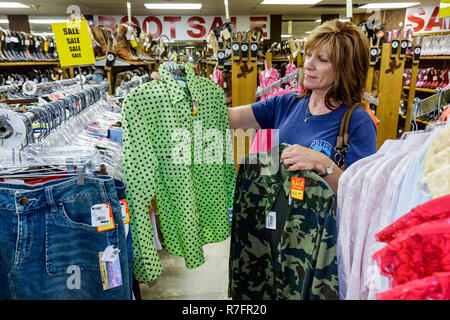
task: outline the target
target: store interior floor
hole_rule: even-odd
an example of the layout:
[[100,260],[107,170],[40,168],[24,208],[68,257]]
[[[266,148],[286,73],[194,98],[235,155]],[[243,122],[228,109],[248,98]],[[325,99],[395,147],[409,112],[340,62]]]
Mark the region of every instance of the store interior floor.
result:
[[187,269],[183,258],[169,254],[164,251],[159,251],[159,255],[164,269],[163,273],[154,281],[150,283],[140,283],[140,291],[142,300],[224,300],[228,299],[228,274],[229,252],[230,238],[218,243],[208,244],[203,247],[205,259],[205,263],[194,269]]

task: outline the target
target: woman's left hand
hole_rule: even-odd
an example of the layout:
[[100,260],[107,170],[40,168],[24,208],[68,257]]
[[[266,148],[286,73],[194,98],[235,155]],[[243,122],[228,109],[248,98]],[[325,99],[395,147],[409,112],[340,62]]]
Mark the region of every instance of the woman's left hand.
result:
[[308,170],[312,170],[320,174],[325,173],[326,169],[329,165],[331,160],[324,154],[318,151],[295,144],[295,145],[290,146],[284,150],[281,155],[281,162],[287,167],[289,171]]

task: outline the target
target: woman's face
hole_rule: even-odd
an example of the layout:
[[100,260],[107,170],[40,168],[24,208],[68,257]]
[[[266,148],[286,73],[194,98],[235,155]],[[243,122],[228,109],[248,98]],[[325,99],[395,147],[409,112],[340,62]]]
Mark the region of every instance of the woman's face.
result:
[[335,73],[327,51],[324,45],[321,50],[314,49],[307,52],[304,64],[304,87],[308,89],[327,92],[331,87],[335,80]]

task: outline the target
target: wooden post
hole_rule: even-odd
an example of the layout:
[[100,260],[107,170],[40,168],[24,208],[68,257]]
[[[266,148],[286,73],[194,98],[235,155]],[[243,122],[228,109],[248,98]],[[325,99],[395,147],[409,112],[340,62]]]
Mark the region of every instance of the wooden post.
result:
[[382,51],[380,68],[379,91],[379,103],[375,114],[380,121],[377,134],[377,148],[380,148],[386,139],[396,139],[397,137],[399,109],[403,84],[403,74],[405,62],[405,59],[398,59],[398,53],[393,57],[391,57],[391,43],[384,43],[382,46]]
[[232,107],[239,106],[253,103],[257,100],[255,98],[255,94],[257,87],[257,61],[251,61],[248,58],[246,62],[241,60],[237,61],[231,58],[232,70]]
[[[232,107],[250,104],[256,102],[255,94],[257,87],[257,60],[252,61],[249,57],[249,52],[243,54],[243,50],[247,49],[248,50],[250,46],[248,41],[252,40],[242,41],[238,33],[238,40],[241,47],[241,55],[239,60],[234,55],[233,49],[232,51],[232,58],[230,59],[232,68],[231,70],[232,78]],[[248,154],[250,147],[251,139],[250,137],[246,137],[242,130],[238,130],[233,133],[234,154],[234,158],[236,166],[236,173],[239,169],[239,164],[243,156],[240,152],[244,146],[245,154]],[[244,140],[239,136],[244,134]]]
[[[366,93],[371,94],[373,85],[373,81],[374,69],[377,61],[378,51],[380,40],[380,38],[376,38],[378,39],[374,45],[373,40],[370,39],[370,56],[369,67],[366,81],[366,85],[365,89]],[[370,103],[366,100],[364,100],[364,103],[367,107]]]
[[272,66],[272,52],[267,52],[265,55],[265,60],[267,67],[267,68],[271,68]]

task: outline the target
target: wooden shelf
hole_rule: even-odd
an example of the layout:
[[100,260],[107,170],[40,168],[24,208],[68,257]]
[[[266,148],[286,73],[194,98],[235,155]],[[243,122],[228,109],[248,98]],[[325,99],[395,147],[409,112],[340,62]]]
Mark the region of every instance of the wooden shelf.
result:
[[272,62],[289,62],[289,58],[280,58],[278,59],[272,59]]
[[[424,88],[416,87],[416,89],[415,90],[420,92],[435,93],[436,93],[436,89],[432,89]],[[409,90],[411,88],[408,86],[403,86],[403,89]]]
[[[426,125],[430,123],[431,122],[429,122],[419,119],[414,120],[419,123],[425,124]],[[399,115],[400,117],[406,120],[406,116],[402,115]]]
[[[450,56],[420,56],[419,60],[450,60]],[[405,56],[409,59],[412,59],[412,56],[409,55]]]
[[450,56],[422,56],[421,55],[420,60],[450,60]]
[[22,61],[18,62],[0,62],[0,66],[10,66],[14,67],[21,66],[58,66],[60,65],[59,61],[51,62],[44,62],[38,61],[40,62],[32,61]]

